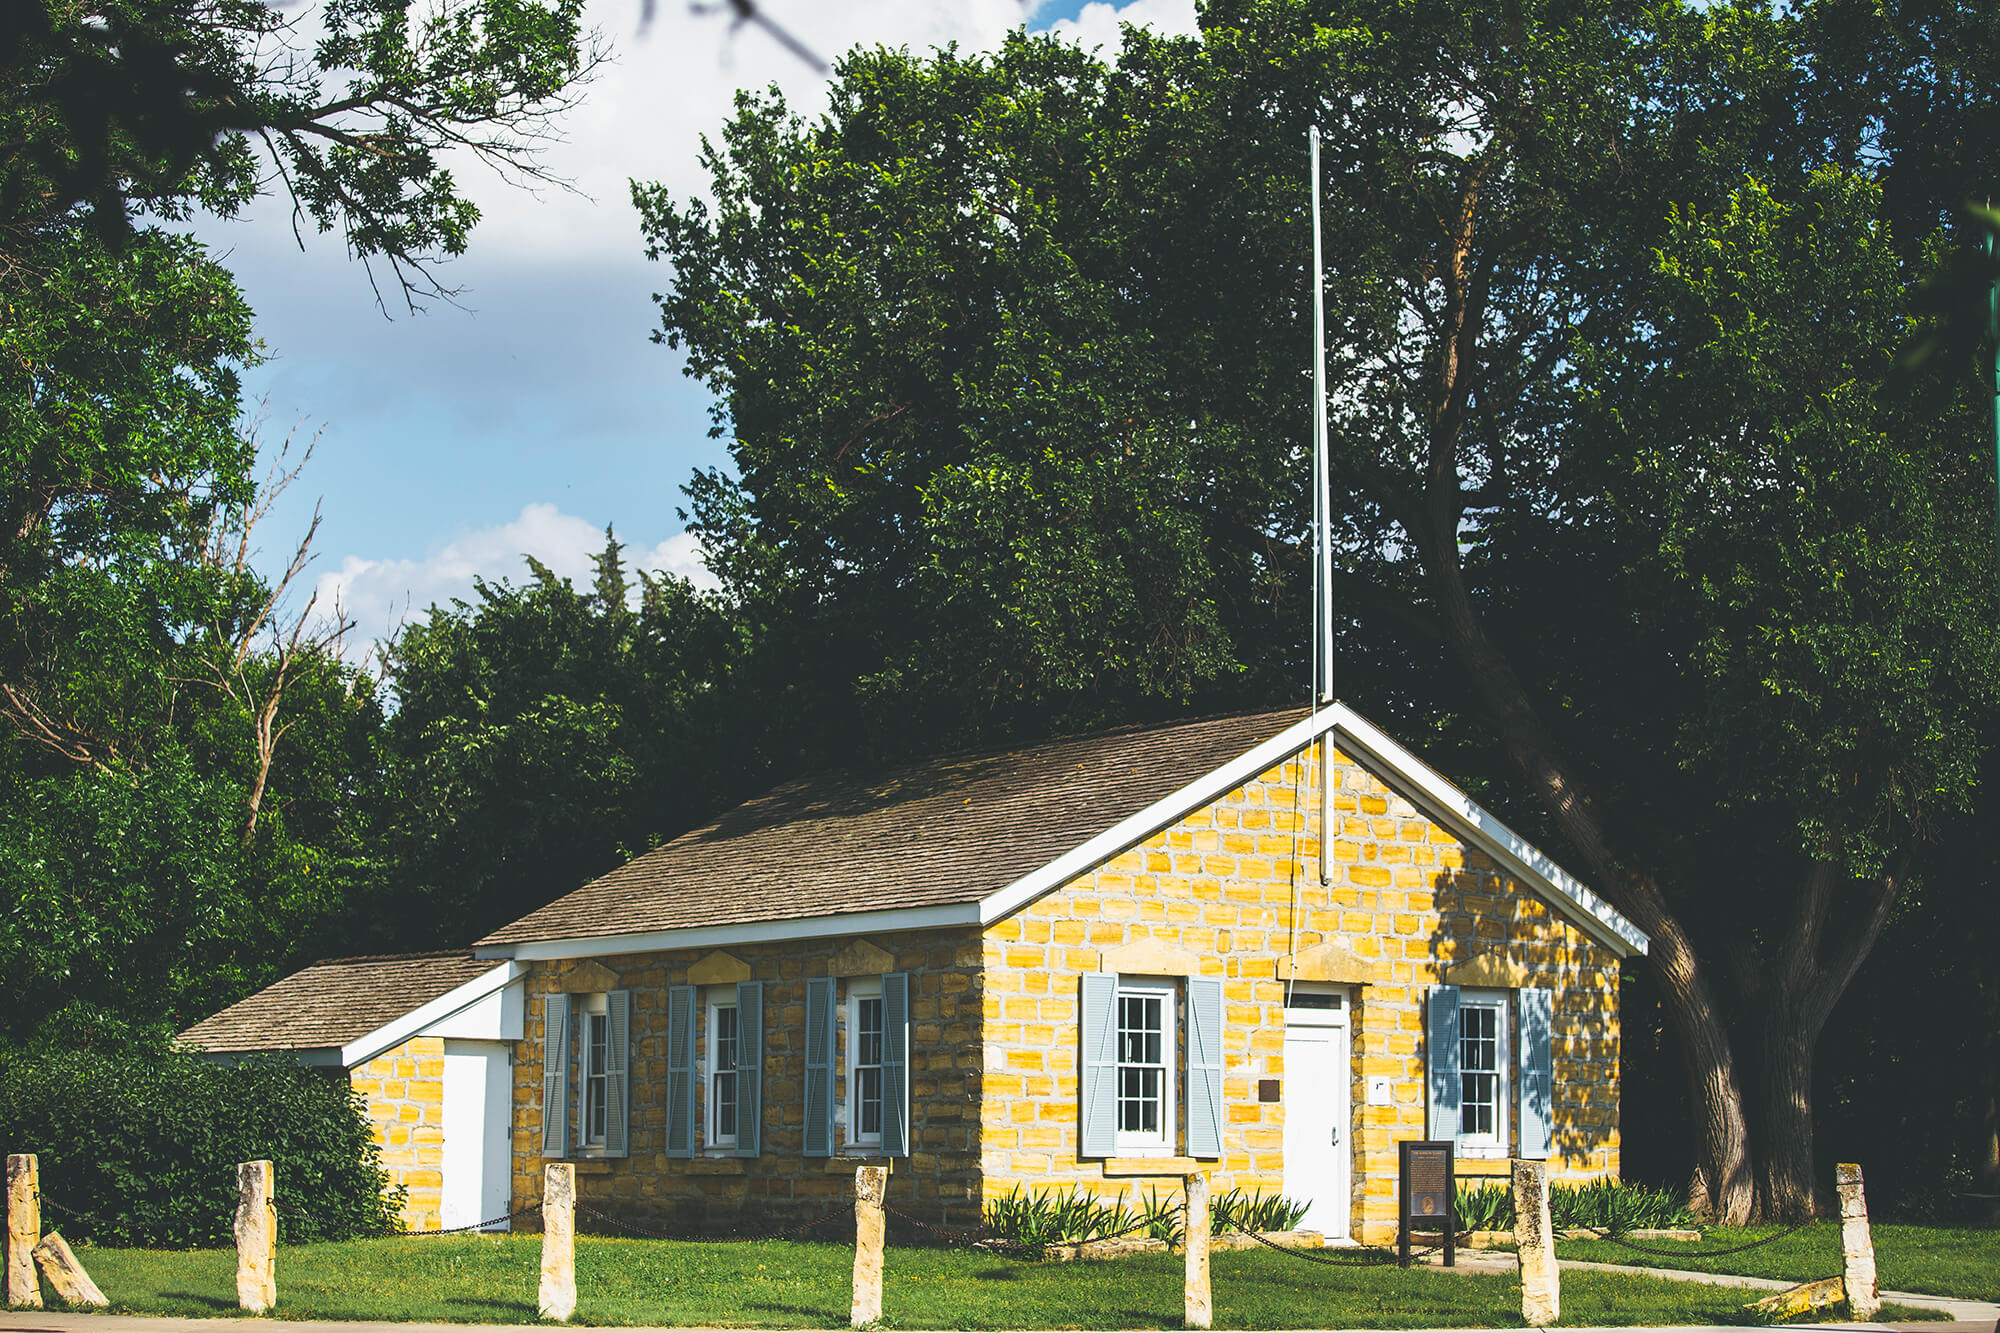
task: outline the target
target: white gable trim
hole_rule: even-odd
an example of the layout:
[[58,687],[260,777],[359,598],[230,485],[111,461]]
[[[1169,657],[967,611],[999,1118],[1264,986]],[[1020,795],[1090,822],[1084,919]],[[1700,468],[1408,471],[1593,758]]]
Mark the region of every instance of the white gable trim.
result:
[[339,1063],[348,1069],[361,1064],[419,1034],[427,1027],[444,1020],[526,976],[527,969],[514,962],[502,962],[496,967],[406,1013],[377,1029],[339,1048]]
[[1650,940],[1643,931],[1542,852],[1393,739],[1344,704],[1338,702],[1328,711],[1340,715],[1334,728],[1339,744],[1390,786],[1449,829],[1490,856],[1500,866],[1601,943],[1624,958],[1648,953]]
[[1016,911],[1257,777],[1326,734],[1378,777],[1436,821],[1485,854],[1592,937],[1624,958],[1647,952],[1649,941],[1643,932],[1511,829],[1345,704],[1337,701],[984,899],[980,905],[980,922],[987,925]]

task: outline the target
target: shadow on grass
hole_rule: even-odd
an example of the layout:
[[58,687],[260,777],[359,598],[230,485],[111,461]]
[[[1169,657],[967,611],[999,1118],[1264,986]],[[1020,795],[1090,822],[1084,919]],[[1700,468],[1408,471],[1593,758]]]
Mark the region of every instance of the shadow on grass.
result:
[[526,1302],[468,1297],[445,1297],[441,1303],[449,1306],[508,1312],[516,1314],[537,1314],[537,1307]]
[[1018,1269],[999,1268],[971,1270],[969,1276],[982,1281],[1004,1281],[1011,1282],[1020,1280],[1022,1275]]
[[223,1312],[235,1312],[238,1308],[236,1301],[217,1297],[211,1294],[183,1291],[163,1290],[159,1294],[162,1298],[183,1300]]

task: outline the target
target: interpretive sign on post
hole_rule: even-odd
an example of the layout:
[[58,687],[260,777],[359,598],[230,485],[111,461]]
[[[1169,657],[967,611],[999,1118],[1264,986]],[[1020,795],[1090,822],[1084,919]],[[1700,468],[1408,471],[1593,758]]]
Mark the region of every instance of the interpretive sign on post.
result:
[[1405,1141],[1400,1143],[1399,1198],[1399,1263],[1406,1268],[1410,1263],[1411,1233],[1421,1225],[1427,1230],[1434,1226],[1443,1234],[1443,1261],[1446,1267],[1455,1266],[1454,1145],[1448,1141]]

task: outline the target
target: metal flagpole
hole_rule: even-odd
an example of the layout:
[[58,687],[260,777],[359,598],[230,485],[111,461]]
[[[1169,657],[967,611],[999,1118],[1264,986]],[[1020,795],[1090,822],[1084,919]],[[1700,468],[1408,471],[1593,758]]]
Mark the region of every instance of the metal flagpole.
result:
[[[1320,137],[1316,125],[1308,130],[1311,185],[1313,325],[1313,505],[1315,550],[1313,711],[1333,702],[1333,651],[1329,480],[1328,476],[1324,298],[1320,188]],[[1331,880],[1333,748],[1324,734],[1320,740],[1320,880],[1323,886]]]
[[[1995,548],[1996,578],[2000,580],[2000,275],[1989,281],[1989,340],[1992,345],[1992,411],[1996,476],[1996,544]],[[2000,238],[2000,223],[1988,217],[1983,244],[1990,259],[1994,255]]]

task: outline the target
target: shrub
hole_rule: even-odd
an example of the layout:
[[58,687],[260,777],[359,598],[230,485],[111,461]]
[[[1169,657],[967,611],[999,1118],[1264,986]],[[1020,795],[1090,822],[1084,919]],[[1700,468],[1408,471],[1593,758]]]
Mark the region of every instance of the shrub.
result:
[[1508,1185],[1488,1183],[1473,1187],[1460,1184],[1455,1189],[1455,1210],[1458,1229],[1465,1231],[1491,1231],[1512,1229],[1514,1216],[1511,1189]]
[[1617,1234],[1636,1229],[1691,1227],[1695,1221],[1683,1198],[1666,1189],[1650,1189],[1606,1177],[1575,1186],[1554,1184],[1549,1191],[1552,1222],[1556,1228],[1599,1228]]
[[1307,1205],[1280,1194],[1264,1195],[1260,1190],[1246,1193],[1237,1188],[1211,1199],[1212,1229],[1218,1233],[1229,1228],[1252,1232],[1281,1232],[1294,1230],[1307,1211]]
[[79,1051],[11,1055],[0,1069],[0,1143],[7,1151],[36,1153],[49,1226],[101,1243],[178,1247],[229,1244],[237,1198],[236,1163],[265,1158],[272,1160],[281,1237],[287,1243],[381,1234],[396,1229],[403,1191],[390,1190],[358,1098],[336,1072],[309,1069],[277,1056],[224,1064],[163,1044],[142,1044],[117,1052]]
[[1052,1190],[1030,1195],[1018,1186],[986,1206],[984,1224],[997,1238],[1030,1250],[1043,1251],[1052,1246],[1111,1236],[1134,1229],[1139,1220],[1120,1202],[1107,1203],[1073,1188],[1067,1195]]
[[[1551,1223],[1556,1229],[1597,1228],[1617,1234],[1636,1229],[1691,1227],[1694,1219],[1684,1200],[1666,1189],[1651,1189],[1605,1177],[1575,1185],[1557,1183],[1550,1186]],[[1515,1222],[1511,1186],[1492,1182],[1476,1187],[1459,1186],[1455,1192],[1458,1227],[1464,1231],[1511,1230]]]

